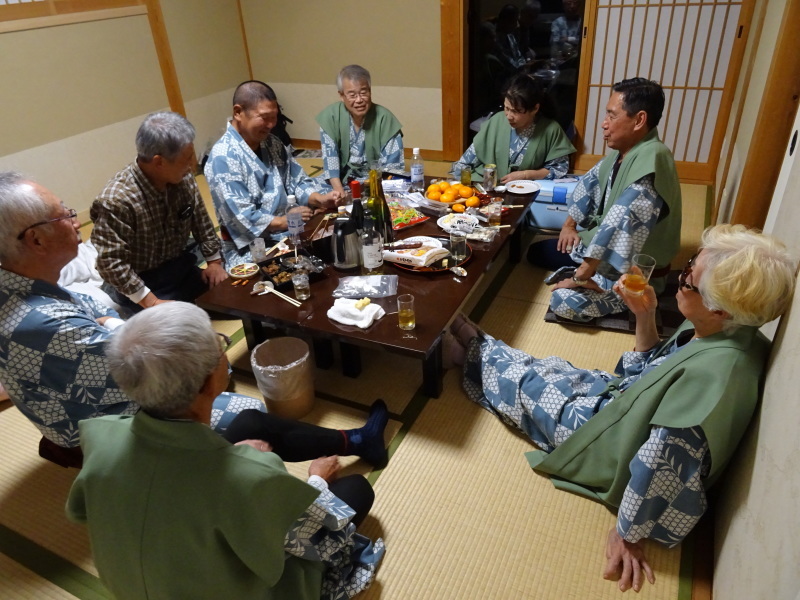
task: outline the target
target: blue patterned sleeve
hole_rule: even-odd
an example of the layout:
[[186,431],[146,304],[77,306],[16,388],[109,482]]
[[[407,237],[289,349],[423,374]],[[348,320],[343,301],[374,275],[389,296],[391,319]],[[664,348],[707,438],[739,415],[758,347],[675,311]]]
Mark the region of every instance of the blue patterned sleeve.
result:
[[458,175],[464,167],[469,167],[473,169],[480,165],[473,143],[469,147],[458,161],[454,162],[449,172],[452,175]]
[[562,178],[568,171],[569,167],[569,159],[568,154],[564,156],[555,158],[549,161],[546,161],[542,168],[548,169],[549,175],[544,178],[549,180]]
[[320,136],[323,161],[324,178],[328,180],[336,178],[340,178],[340,161],[338,148],[334,140],[320,127]]
[[573,193],[572,198],[568,207],[568,213],[580,227],[589,227],[592,223],[593,216],[598,212],[602,191],[600,188],[598,175],[599,171],[599,163],[580,178]]
[[401,133],[398,132],[386,143],[382,150],[380,159],[381,165],[384,169],[401,171],[405,171],[405,165],[403,153],[403,142]]
[[285,182],[287,193],[295,195],[299,205],[308,205],[308,201],[311,194],[320,191],[314,180],[307,175],[301,165],[287,152],[288,167],[288,171]]
[[711,458],[706,437],[700,427],[680,429],[676,428],[654,427],[648,439],[630,463],[631,478],[625,490],[618,514],[617,531],[623,539],[632,543],[648,538],[670,547],[679,544],[698,522],[708,506],[703,481],[710,471]]
[[621,193],[600,224],[595,235],[584,254],[584,258],[593,258],[612,266],[618,273],[626,273],[630,268],[632,255],[640,252],[658,220],[664,202],[654,189],[652,175],[647,175],[631,185]]

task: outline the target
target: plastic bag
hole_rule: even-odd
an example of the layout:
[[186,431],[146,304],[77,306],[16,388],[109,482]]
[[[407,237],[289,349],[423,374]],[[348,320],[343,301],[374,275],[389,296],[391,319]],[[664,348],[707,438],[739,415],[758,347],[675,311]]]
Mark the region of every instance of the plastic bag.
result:
[[351,276],[340,279],[339,283],[332,295],[337,298],[377,298],[393,296],[397,294],[398,279],[397,275],[370,275],[368,276]]
[[290,337],[271,338],[255,347],[251,354],[251,364],[258,387],[265,399],[268,411],[284,418],[295,419],[301,418],[310,412],[314,405],[314,383],[309,348],[306,342],[298,338]]
[[407,201],[399,198],[398,197],[387,202],[391,213],[392,223],[392,229],[396,231],[404,229],[411,226],[425,222],[430,218],[420,212]]

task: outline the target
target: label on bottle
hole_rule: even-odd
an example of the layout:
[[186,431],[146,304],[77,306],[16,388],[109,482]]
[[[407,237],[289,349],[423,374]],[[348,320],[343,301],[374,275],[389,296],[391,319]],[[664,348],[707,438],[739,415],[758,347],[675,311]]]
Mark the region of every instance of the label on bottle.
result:
[[381,244],[373,244],[371,245],[366,245],[362,246],[362,263],[365,269],[369,271],[375,270],[379,268],[383,265],[382,251]]
[[424,181],[424,165],[421,163],[416,163],[411,165],[410,172],[411,170],[411,179],[412,185],[417,185],[415,186],[421,187]]
[[287,213],[287,219],[288,231],[293,240],[295,236],[299,238],[304,229],[304,223],[301,211],[297,209],[294,209]]

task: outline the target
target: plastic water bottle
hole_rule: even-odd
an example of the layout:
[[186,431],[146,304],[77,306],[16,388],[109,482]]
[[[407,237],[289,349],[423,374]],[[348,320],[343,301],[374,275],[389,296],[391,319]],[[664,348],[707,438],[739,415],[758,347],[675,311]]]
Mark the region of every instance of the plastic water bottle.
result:
[[424,191],[424,162],[420,154],[419,148],[413,148],[413,152],[410,165],[411,179],[411,190],[420,192]]
[[295,195],[289,195],[287,199],[288,203],[286,211],[289,237],[295,247],[299,247],[301,244],[301,236],[304,230],[305,225],[302,216],[302,212],[297,204]]

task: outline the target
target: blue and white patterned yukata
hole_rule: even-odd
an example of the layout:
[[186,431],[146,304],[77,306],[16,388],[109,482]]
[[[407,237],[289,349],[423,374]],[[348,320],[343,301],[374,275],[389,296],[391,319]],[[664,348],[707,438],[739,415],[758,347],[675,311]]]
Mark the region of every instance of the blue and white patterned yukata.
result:
[[[509,153],[509,172],[518,171],[521,165],[530,140],[533,135],[536,123],[519,133],[511,127]],[[483,164],[478,158],[473,144],[472,143],[459,160],[454,162],[449,172],[452,175],[458,176],[463,169],[468,166],[473,170]],[[565,155],[545,162],[542,168],[548,169],[549,173],[544,179],[551,180],[561,178],[566,174],[569,168],[569,156]]]
[[[633,255],[640,253],[646,241],[656,224],[664,203],[654,188],[653,174],[649,174],[635,182],[622,192],[599,226],[595,235],[588,247],[581,242],[572,250],[571,259],[580,264],[584,257],[600,260],[597,272],[592,278],[605,292],[598,292],[581,287],[554,289],[551,296],[550,308],[556,315],[577,322],[585,322],[597,317],[624,312],[627,308],[620,296],[611,289],[620,275],[629,271]],[[607,202],[611,192],[612,180],[606,187],[604,199],[599,183],[598,175],[600,162],[579,180],[568,208],[569,214],[580,227],[591,227],[595,215],[602,214],[601,202]]]
[[[78,421],[104,415],[134,414],[140,408],[119,389],[109,373],[104,347],[113,332],[96,321],[102,317],[118,317],[116,312],[86,295],[74,293],[42,280],[33,280],[0,268],[0,378],[15,405],[40,431],[44,437],[62,447],[74,447],[79,445]],[[211,425],[221,433],[239,411],[249,407],[264,410],[263,401],[225,392],[214,401]]]
[[[688,335],[680,337],[665,351],[658,353],[661,344],[646,352],[625,352],[619,360],[615,375],[598,370],[579,369],[559,357],[537,359],[485,334],[473,339],[468,347],[463,384],[469,398],[500,418],[505,423],[523,432],[543,450],[550,452],[613,400],[610,394],[604,392],[608,382],[619,377],[624,377],[618,388],[624,390],[687,344],[686,337],[691,337],[692,329]],[[631,476],[618,511],[617,530],[624,539],[633,543],[649,537],[668,546],[677,545],[699,520],[708,505],[701,478],[710,472],[710,457],[705,436],[700,426],[687,429],[652,427],[649,439],[643,444],[630,464]]]
[[[335,178],[342,180],[343,184],[353,179],[363,181],[369,178],[369,162],[366,157],[366,134],[363,127],[357,130],[351,116],[350,121],[349,147],[350,157],[345,169],[342,168],[338,147],[335,141],[320,127],[320,135],[323,158],[324,178],[328,180]],[[382,170],[404,171],[405,167],[404,163],[402,133],[399,132],[390,138],[381,150],[379,161]],[[341,178],[343,169],[345,178]]]
[[249,245],[257,236],[274,241],[287,237],[285,232],[266,232],[274,217],[285,215],[288,195],[295,195],[299,205],[308,205],[309,196],[315,192],[325,194],[333,189],[322,182],[308,177],[300,164],[295,161],[291,154],[276,136],[270,134],[260,147],[260,157],[251,149],[232,125],[228,124],[226,132],[218,142],[213,146],[204,169],[220,225],[224,226],[230,239],[223,237],[222,252],[228,268],[244,262],[252,262]]
[[320,490],[320,494],[311,506],[297,520],[287,533],[284,548],[287,553],[310,561],[321,562],[326,566],[321,595],[322,600],[343,600],[354,596],[368,587],[374,578],[376,569],[382,558],[385,550],[385,543],[380,537],[374,542],[356,532],[356,526],[351,522],[356,513],[353,509],[329,490],[325,480],[317,476],[311,476],[307,483]]

